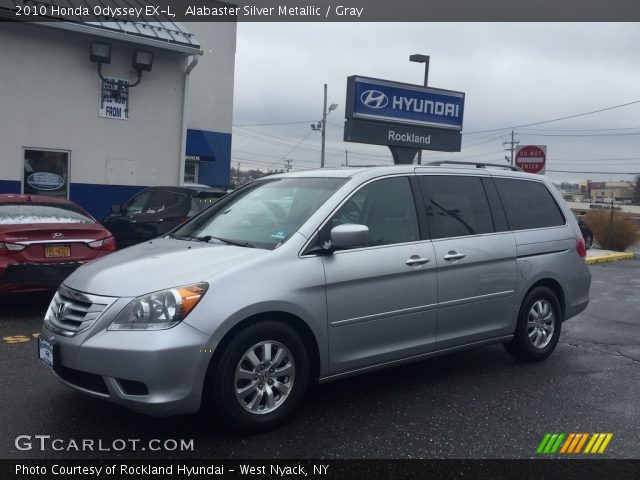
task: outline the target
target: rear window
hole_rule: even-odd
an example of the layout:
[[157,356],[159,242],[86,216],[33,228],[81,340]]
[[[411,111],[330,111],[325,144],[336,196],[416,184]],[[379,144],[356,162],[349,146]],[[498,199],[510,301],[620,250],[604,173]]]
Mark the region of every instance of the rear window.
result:
[[50,223],[94,223],[93,219],[80,211],[62,206],[58,206],[34,204],[2,204],[0,207],[0,224],[27,224]]
[[552,195],[542,182],[501,178],[495,178],[495,184],[500,195],[511,230],[520,230],[560,226],[565,224],[564,216]]

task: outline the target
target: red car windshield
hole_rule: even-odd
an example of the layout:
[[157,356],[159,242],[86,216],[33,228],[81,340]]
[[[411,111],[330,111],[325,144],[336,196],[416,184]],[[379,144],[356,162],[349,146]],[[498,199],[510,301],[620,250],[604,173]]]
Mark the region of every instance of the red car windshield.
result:
[[62,205],[26,204],[0,204],[0,225],[5,224],[27,224],[50,223],[94,223],[94,220],[87,215],[81,212]]

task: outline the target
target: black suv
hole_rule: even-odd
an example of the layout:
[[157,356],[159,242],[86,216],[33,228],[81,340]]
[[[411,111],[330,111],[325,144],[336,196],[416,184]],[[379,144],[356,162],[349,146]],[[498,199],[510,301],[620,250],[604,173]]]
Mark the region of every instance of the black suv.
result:
[[576,216],[577,221],[585,243],[586,249],[591,249],[593,242],[593,234],[590,228],[586,224],[580,217]]
[[150,187],[141,191],[123,205],[117,204],[112,205],[112,213],[100,222],[116,237],[118,247],[123,248],[163,235],[226,195],[228,190],[214,188],[202,185],[186,185],[181,187],[171,186],[164,186]]

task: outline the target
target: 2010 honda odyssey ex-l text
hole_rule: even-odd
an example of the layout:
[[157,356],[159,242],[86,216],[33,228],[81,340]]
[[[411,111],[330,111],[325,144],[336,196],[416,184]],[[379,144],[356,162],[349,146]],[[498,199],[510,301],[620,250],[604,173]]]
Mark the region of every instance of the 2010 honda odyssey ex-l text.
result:
[[66,279],[50,303],[39,344],[40,356],[62,382],[80,391],[148,414],[166,415],[196,412],[203,405],[235,427],[252,430],[274,426],[289,414],[311,384],[490,343],[502,342],[508,352],[528,362],[546,359],[556,347],[563,322],[587,308],[591,276],[583,258],[587,252],[576,220],[552,184],[545,177],[484,165],[446,165],[329,169],[270,176],[240,188],[165,236],[112,254],[83,266]]

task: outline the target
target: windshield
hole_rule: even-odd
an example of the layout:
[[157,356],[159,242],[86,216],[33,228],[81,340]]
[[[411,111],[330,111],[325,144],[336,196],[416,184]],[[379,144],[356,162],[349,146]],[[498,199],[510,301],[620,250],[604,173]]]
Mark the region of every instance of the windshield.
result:
[[283,243],[344,183],[344,179],[336,178],[283,178],[258,181],[243,188],[219,201],[204,212],[172,233],[175,238],[197,238],[212,241],[218,240],[224,242],[266,249],[275,249]]

